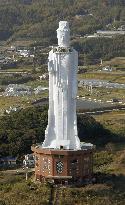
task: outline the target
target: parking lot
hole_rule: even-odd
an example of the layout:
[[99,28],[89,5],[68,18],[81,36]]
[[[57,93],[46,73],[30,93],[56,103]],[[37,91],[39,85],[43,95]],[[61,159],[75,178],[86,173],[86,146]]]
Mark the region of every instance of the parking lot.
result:
[[78,85],[81,86],[86,86],[99,87],[108,88],[121,89],[125,89],[125,84],[115,83],[110,82],[108,81],[96,79],[84,79],[80,80]]

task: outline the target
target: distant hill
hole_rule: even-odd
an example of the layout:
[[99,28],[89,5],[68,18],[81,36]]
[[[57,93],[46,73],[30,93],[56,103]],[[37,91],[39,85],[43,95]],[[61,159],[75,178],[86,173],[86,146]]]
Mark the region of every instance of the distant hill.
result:
[[[0,40],[9,40],[9,42],[22,39],[38,41],[40,45],[40,43],[46,46],[56,44],[56,30],[58,26],[58,22],[61,20],[69,20],[71,27],[71,35],[74,37],[87,34],[93,34],[96,30],[103,29],[113,29],[125,24],[125,0],[62,0],[15,0],[0,0]],[[113,48],[114,50],[108,51],[108,56],[108,57],[123,56],[125,52],[125,48],[123,48],[123,44],[125,44],[124,38],[122,41],[122,53]],[[93,55],[89,50],[92,48],[89,46],[83,53],[89,54],[92,59]],[[95,57],[99,58],[104,56],[102,55],[103,50],[98,51]],[[112,45],[112,41],[107,41],[106,46]],[[102,42],[99,47],[103,46]],[[114,42],[117,43],[117,38]],[[105,54],[104,59],[105,57],[107,54]],[[111,55],[109,55],[110,51]],[[79,40],[76,41],[79,42]]]
[[107,24],[113,23],[115,18],[115,24],[122,24],[125,19],[125,0],[65,0],[57,0],[59,1],[53,0],[0,0],[0,5],[2,5],[0,8],[0,39],[6,39],[10,37],[17,38],[50,38],[48,39],[54,38],[53,34],[54,34],[56,28],[59,20],[63,20],[65,19],[70,21],[72,25],[72,34],[79,34],[83,35],[87,33],[92,33],[98,29],[105,28]]

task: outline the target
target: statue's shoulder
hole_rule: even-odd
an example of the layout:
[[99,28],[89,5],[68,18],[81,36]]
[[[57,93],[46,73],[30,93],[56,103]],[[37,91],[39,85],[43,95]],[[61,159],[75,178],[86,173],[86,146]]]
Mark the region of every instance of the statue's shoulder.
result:
[[78,52],[79,51],[76,51],[73,47],[73,51],[77,56]]
[[48,57],[49,61],[52,60],[53,60],[53,54],[54,56],[53,48],[50,52],[49,50],[49,56]]
[[52,48],[49,52],[49,55],[52,55],[54,53]]
[[78,57],[78,52],[74,49],[72,49],[72,55],[74,56],[74,60],[76,60]]

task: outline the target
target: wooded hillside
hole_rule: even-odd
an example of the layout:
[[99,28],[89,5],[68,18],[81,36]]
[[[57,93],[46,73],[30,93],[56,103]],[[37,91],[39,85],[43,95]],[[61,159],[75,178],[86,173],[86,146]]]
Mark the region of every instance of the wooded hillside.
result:
[[[19,156],[19,157],[23,155],[31,152],[31,146],[32,144],[41,143],[44,141],[45,131],[47,124],[48,119],[47,112],[47,106],[45,107],[33,107],[25,109],[15,113],[12,113],[9,115],[2,116],[0,119],[0,156]],[[123,142],[124,138],[120,135],[115,134],[108,130],[103,127],[103,125],[96,121],[93,117],[85,115],[78,115],[78,134],[81,142],[90,142],[95,144],[95,145],[103,147],[104,146],[108,143],[110,142],[114,143],[119,142]]]
[[[73,40],[72,45],[82,54],[80,57],[80,64],[86,61],[85,65],[93,63],[95,59],[101,60],[99,58],[108,59],[118,56],[125,56],[125,36],[118,37],[114,37],[111,39],[106,38],[96,39],[91,39],[89,44],[88,38],[81,40],[81,35],[82,37],[88,34],[92,34],[98,30],[114,30],[118,29],[121,25],[125,25],[125,0],[62,0],[21,0],[0,0],[0,40],[7,40],[7,42],[13,43],[17,40],[30,40],[36,44],[41,45],[46,47],[52,45],[57,44],[56,34],[56,30],[58,27],[58,22],[61,20],[68,20],[70,24],[72,40]],[[84,57],[87,59],[85,61]]]
[[81,34],[83,35],[87,33],[94,33],[97,29],[101,29],[106,28],[106,25],[114,22],[115,26],[119,26],[121,24],[125,21],[125,0],[82,0],[49,0],[0,0],[0,39],[6,39],[12,36],[14,38],[46,38],[50,39],[54,38],[55,31],[57,27],[59,20],[69,20],[72,26],[71,27],[72,31],[72,35]]

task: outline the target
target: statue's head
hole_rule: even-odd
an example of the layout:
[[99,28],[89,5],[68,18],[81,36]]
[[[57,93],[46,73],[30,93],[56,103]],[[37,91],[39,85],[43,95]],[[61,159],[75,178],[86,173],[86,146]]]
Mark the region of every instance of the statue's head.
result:
[[59,24],[59,28],[57,30],[58,46],[63,47],[68,47],[69,46],[70,38],[70,34],[69,23],[66,21],[60,21]]

